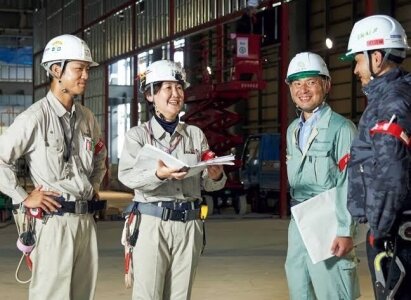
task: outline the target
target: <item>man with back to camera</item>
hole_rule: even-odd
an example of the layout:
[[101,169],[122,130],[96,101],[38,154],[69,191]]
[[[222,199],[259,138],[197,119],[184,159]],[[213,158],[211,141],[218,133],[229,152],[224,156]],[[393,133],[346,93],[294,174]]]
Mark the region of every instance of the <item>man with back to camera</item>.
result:
[[313,264],[295,222],[292,217],[289,225],[288,234],[288,247],[285,267],[289,290],[290,300],[308,300],[355,299],[360,296],[357,269],[357,258],[353,249],[353,232],[355,227],[346,206],[347,194],[347,177],[346,164],[351,143],[356,133],[355,125],[349,120],[334,112],[325,101],[331,87],[331,78],[327,67],[324,61],[319,55],[309,52],[304,52],[296,55],[289,64],[286,81],[289,86],[291,97],[297,109],[300,113],[298,118],[291,123],[287,131],[287,169],[291,198],[291,205],[297,205],[325,191],[336,188],[335,199],[335,217],[338,223],[336,235],[329,248],[333,256],[325,260]]
[[[351,150],[351,159],[348,166],[349,177],[348,192],[348,208],[353,217],[363,223],[368,222],[370,229],[367,236],[366,249],[376,299],[386,299],[389,294],[397,300],[411,299],[411,169],[410,146],[411,122],[411,75],[400,68],[409,48],[405,31],[399,22],[390,16],[382,15],[373,15],[356,22],[351,32],[348,45],[348,51],[343,58],[355,59],[355,68],[354,73],[359,78],[368,102],[359,123],[359,136],[354,139]],[[405,277],[400,281],[401,267],[405,269]],[[382,283],[388,288],[384,290]]]
[[[99,65],[92,60],[89,47],[84,41],[74,35],[61,35],[50,40],[43,53],[42,64],[49,75],[51,83],[50,90],[46,96],[32,105],[18,116],[14,122],[0,138],[0,190],[12,198],[14,205],[21,204],[27,213],[40,208],[44,215],[38,214],[34,222],[35,246],[30,256],[32,263],[32,276],[29,293],[29,299],[34,300],[56,299],[63,300],[94,299],[98,267],[98,259],[96,229],[93,213],[103,208],[104,202],[97,200],[100,185],[106,171],[105,163],[106,149],[101,139],[101,132],[97,121],[90,110],[74,101],[75,97],[83,95],[85,91],[90,67]],[[20,185],[13,166],[21,156],[26,160],[35,189],[29,194]]]

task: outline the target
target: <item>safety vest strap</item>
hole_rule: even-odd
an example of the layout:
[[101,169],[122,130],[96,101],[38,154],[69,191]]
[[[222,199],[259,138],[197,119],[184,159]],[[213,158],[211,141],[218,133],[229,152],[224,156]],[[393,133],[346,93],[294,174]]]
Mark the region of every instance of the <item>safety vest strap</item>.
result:
[[396,123],[394,123],[386,121],[381,121],[383,122],[378,122],[374,127],[370,129],[370,133],[372,137],[373,136],[378,133],[379,134],[387,134],[391,135],[395,137],[404,143],[407,147],[411,147],[411,141],[410,137],[406,134],[402,127]]
[[342,172],[343,172],[347,166],[348,163],[350,159],[350,154],[348,153],[342,157],[338,162],[338,167],[341,173]]

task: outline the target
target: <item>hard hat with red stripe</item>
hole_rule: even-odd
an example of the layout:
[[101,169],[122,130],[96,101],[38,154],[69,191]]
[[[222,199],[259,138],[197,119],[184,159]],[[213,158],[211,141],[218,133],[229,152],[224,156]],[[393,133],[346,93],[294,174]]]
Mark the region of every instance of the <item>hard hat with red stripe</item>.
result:
[[342,58],[345,59],[352,59],[356,53],[360,53],[366,51],[382,49],[380,50],[390,49],[390,54],[403,59],[406,55],[406,50],[410,48],[407,41],[407,37],[404,29],[396,19],[386,15],[373,15],[360,20],[355,23],[350,36],[347,51]]

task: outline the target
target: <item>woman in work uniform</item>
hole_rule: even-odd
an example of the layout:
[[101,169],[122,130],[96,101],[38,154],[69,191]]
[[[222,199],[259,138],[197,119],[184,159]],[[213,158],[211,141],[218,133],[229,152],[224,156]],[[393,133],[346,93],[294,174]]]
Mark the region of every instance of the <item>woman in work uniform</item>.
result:
[[163,161],[159,160],[156,169],[145,169],[135,163],[144,144],[150,144],[166,152],[189,165],[195,164],[201,160],[201,156],[209,147],[204,133],[197,127],[180,122],[179,114],[184,104],[184,89],[188,86],[183,68],[171,61],[161,60],[151,64],[140,78],[140,87],[148,101],[152,104],[153,116],[149,121],[131,129],[127,132],[123,149],[119,164],[119,180],[135,192],[134,200],[141,218],[138,229],[139,232],[137,242],[133,250],[134,281],[133,290],[133,299],[152,300],[170,299],[175,300],[189,299],[198,261],[203,245],[203,229],[199,211],[201,195],[201,187],[208,191],[215,191],[224,187],[226,180],[222,166],[211,166],[199,174],[186,178],[187,172],[168,167]]
[[290,221],[288,235],[288,250],[285,266],[289,288],[290,298],[294,300],[323,300],[336,299],[347,300],[359,297],[358,279],[356,270],[357,260],[353,250],[352,236],[353,232],[352,219],[346,207],[347,197],[347,179],[346,164],[351,143],[356,133],[356,129],[353,123],[332,111],[330,107],[325,101],[331,85],[331,79],[326,64],[319,55],[308,52],[296,54],[289,64],[286,82],[289,86],[292,99],[300,113],[299,117],[291,123],[287,131],[287,167],[291,198],[291,205],[296,205],[323,192],[336,187],[335,209],[338,226],[335,239],[329,247],[334,256],[313,265],[294,220]]

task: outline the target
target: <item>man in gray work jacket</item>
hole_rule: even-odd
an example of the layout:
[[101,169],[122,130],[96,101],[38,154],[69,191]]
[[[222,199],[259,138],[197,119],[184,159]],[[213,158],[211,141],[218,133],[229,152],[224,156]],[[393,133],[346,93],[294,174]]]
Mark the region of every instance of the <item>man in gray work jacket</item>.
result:
[[[17,117],[15,121],[0,138],[0,190],[11,197],[14,204],[22,204],[26,211],[36,216],[33,230],[36,240],[34,249],[30,256],[33,264],[29,298],[41,300],[50,299],[69,300],[94,298],[98,267],[98,257],[95,222],[92,214],[103,207],[102,201],[97,201],[98,197],[99,187],[106,171],[105,163],[106,149],[101,139],[101,133],[97,121],[90,110],[73,101],[75,97],[84,94],[88,78],[89,68],[97,65],[92,59],[89,48],[83,40],[71,35],[61,35],[50,40],[43,53],[42,64],[51,78],[50,90],[45,97],[35,103]],[[20,185],[13,166],[19,157],[25,157],[35,189],[29,194]]]

